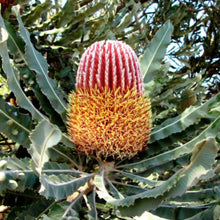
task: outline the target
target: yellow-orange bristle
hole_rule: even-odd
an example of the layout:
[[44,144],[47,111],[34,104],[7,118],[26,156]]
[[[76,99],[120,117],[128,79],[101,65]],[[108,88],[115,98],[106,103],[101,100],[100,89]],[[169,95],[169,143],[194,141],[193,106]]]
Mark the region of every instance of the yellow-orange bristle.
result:
[[87,91],[77,90],[77,92],[72,92],[69,97],[68,127],[68,131],[71,139],[78,147],[79,151],[88,155],[93,154],[97,157],[104,157],[113,156],[114,158],[131,157],[143,150],[149,138],[151,127],[151,119],[150,100],[142,95],[135,89],[129,90],[124,94],[122,94],[120,89],[114,90],[105,89],[103,92],[96,88]]

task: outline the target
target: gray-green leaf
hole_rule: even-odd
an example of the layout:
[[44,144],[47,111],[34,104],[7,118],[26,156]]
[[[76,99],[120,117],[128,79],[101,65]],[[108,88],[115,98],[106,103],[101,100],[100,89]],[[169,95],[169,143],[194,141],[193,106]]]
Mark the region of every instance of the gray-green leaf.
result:
[[65,112],[67,107],[67,105],[63,98],[61,93],[58,89],[56,82],[47,75],[48,73],[48,64],[45,58],[36,50],[31,42],[30,37],[30,35],[26,28],[25,28],[20,16],[19,11],[17,6],[14,6],[13,9],[14,13],[16,14],[20,29],[20,34],[26,45],[25,52],[25,58],[28,65],[30,69],[36,72],[37,76],[37,80],[40,87],[45,96],[47,96],[52,105],[57,112],[61,114]]
[[41,120],[44,116],[35,108],[31,102],[27,97],[23,91],[20,86],[20,83],[18,79],[18,74],[15,68],[12,67],[9,56],[8,52],[7,43],[8,34],[5,28],[4,22],[0,14],[0,55],[2,59],[2,66],[4,71],[7,75],[7,82],[10,89],[15,95],[16,97],[16,102],[22,107],[26,109],[31,112],[32,116],[38,120]]
[[30,139],[32,143],[30,147],[29,151],[32,156],[34,167],[40,175],[45,162],[49,161],[49,156],[48,149],[52,147],[57,144],[61,139],[62,135],[60,130],[55,126],[50,123],[46,120],[42,120],[33,131],[30,136]]
[[141,70],[143,75],[144,81],[144,83],[147,83],[154,79],[155,77],[156,72],[160,69],[161,63],[165,55],[167,47],[169,44],[171,40],[171,35],[173,30],[173,26],[170,21],[167,21],[157,32],[151,41],[140,60]]

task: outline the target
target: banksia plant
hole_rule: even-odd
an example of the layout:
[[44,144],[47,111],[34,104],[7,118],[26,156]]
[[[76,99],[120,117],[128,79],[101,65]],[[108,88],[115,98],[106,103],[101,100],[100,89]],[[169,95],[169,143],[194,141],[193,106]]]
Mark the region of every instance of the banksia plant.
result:
[[[210,64],[201,73],[191,60],[195,54],[198,59],[198,31],[193,31],[197,26],[204,27],[202,19],[190,16],[193,12],[186,9],[184,4],[174,4],[169,7],[153,7],[156,15],[160,14],[174,16],[175,29],[170,21],[164,23],[164,15],[160,21],[152,13],[152,4],[125,4],[118,1],[67,1],[63,7],[58,1],[29,1],[21,15],[20,5],[10,6],[4,12],[4,19],[0,16],[0,212],[3,219],[22,219],[27,216],[31,219],[43,220],[48,219],[58,220],[63,219],[165,219],[219,219],[219,160],[220,94],[206,92],[208,87],[213,91],[214,87],[208,85],[209,69],[215,65],[214,59],[208,59],[210,53],[205,53]],[[173,30],[175,30],[172,46],[179,40],[191,38],[190,45],[185,40],[178,50],[174,46],[174,53],[165,54],[171,39]],[[172,71],[168,69],[170,58],[178,59],[186,63],[187,71],[175,69],[171,62]],[[117,39],[126,39],[127,44],[134,45],[141,56],[137,58],[132,48],[123,42],[109,40],[91,43],[100,39],[108,39],[110,35]],[[208,3],[204,3],[205,8],[200,8],[201,2],[192,6],[195,11],[203,10],[206,15],[204,21],[211,17],[214,6],[207,12]],[[217,42],[215,36],[208,30],[203,42],[209,42],[209,35],[212,42]],[[196,101],[183,106],[180,104],[194,96]],[[68,104],[65,93],[74,87],[76,82],[76,89],[69,94]],[[151,104],[153,111],[153,129],[151,132]],[[92,45],[82,54],[85,45]],[[180,15],[182,21],[178,21],[176,13]],[[191,24],[192,18],[195,24],[187,26],[187,21]],[[83,56],[78,64],[78,55]],[[145,46],[146,39],[151,40]],[[213,85],[215,74],[211,81]],[[185,13],[182,17],[182,9]]]
[[69,96],[69,106],[68,123],[69,133],[72,140],[78,147],[79,151],[86,154],[94,154],[97,158],[102,157],[106,158],[112,155],[114,158],[131,157],[144,149],[149,138],[151,126],[151,118],[150,101],[144,94],[143,80],[138,59],[135,53],[131,47],[124,43],[119,41],[108,40],[94,43],[86,50],[81,59],[77,73],[76,86],[76,93],[74,90]]

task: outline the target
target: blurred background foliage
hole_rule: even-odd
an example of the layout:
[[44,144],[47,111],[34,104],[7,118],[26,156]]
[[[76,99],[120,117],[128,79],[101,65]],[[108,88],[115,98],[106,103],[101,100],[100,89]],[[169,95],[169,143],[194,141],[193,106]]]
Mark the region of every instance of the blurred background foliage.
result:
[[[66,93],[74,88],[74,81],[80,57],[87,47],[96,41],[107,39],[115,39],[124,41],[134,48],[138,56],[142,55],[144,50],[159,28],[169,19],[174,26],[172,41],[170,45],[166,60],[170,62],[169,69],[166,64],[162,69],[166,74],[158,80],[161,85],[160,98],[165,99],[164,108],[170,108],[169,104],[176,104],[180,97],[182,102],[178,103],[178,107],[181,112],[187,105],[187,103],[198,101],[202,98],[210,97],[219,91],[219,44],[219,1],[136,1],[132,0],[128,1],[106,0],[98,1],[83,1],[69,0],[62,6],[60,1],[57,0],[53,1],[47,0],[45,1],[20,1],[22,4],[22,19],[25,25],[31,33],[32,41],[37,49],[46,57],[50,67],[50,76],[56,79]],[[6,18],[15,29],[16,27],[16,22],[8,9],[4,14]],[[175,91],[170,91],[170,94],[164,94],[168,87],[173,84],[177,85]]]
[[[138,56],[142,55],[144,50],[159,28],[169,19],[174,26],[172,39],[167,56],[167,59],[170,63],[169,69],[166,64],[162,69],[165,73],[163,78],[160,75],[159,83],[163,85],[160,92],[160,101],[163,97],[167,100],[167,95],[163,94],[169,85],[175,83],[177,89],[169,94],[169,103],[164,103],[164,108],[169,108],[168,104],[175,104],[180,95],[182,101],[178,107],[182,111],[187,105],[187,101],[192,102],[198,101],[202,97],[209,97],[215,94],[219,91],[219,40],[219,1],[136,1],[132,0],[128,1],[106,0],[98,1],[83,1],[69,0],[62,6],[61,1],[45,0],[47,1],[20,1],[22,4],[22,19],[31,34],[32,41],[37,49],[46,57],[50,67],[50,76],[56,79],[67,93],[74,88],[74,81],[80,57],[87,47],[96,41],[107,39],[115,39],[124,41],[134,48]],[[10,13],[10,7],[4,13],[6,18],[15,29],[16,27],[16,21]],[[197,91],[202,93],[200,97]],[[187,81],[188,85],[183,83]]]
[[[32,1],[12,0],[5,4],[6,1],[0,1],[2,5],[1,13],[4,19],[7,29],[20,40],[19,45],[24,49],[23,43],[18,35],[19,31],[17,20],[10,8],[17,3],[21,5],[20,13],[23,23],[30,33],[31,39],[34,46],[46,59],[49,65],[49,76],[55,80],[65,99],[67,99],[68,93],[75,88],[75,79],[80,58],[87,47],[96,41],[110,39],[117,39],[125,42],[133,48],[139,57],[141,57],[158,30],[169,19],[174,27],[172,38],[165,57],[159,69],[155,75],[154,80],[146,84],[146,93],[151,97],[153,114],[154,127],[171,118],[177,116],[189,107],[194,105],[199,106],[217,94],[220,89],[220,36],[219,32],[220,26],[220,2],[212,0],[147,0],[127,0],[123,1],[115,0],[68,0],[64,2],[58,0]],[[8,46],[12,52],[10,58],[14,60],[14,64],[21,73],[19,77],[20,83],[26,94],[32,102],[41,112],[49,114],[50,120],[58,125],[65,132],[65,126],[61,116],[49,107],[41,104],[46,102],[46,98],[40,94],[34,78],[30,78],[30,74],[23,61],[19,56],[18,52],[9,41]],[[212,119],[207,118],[199,120],[182,133],[171,135],[157,143],[158,147],[149,150],[142,157],[154,155],[168,149],[174,149],[177,144],[183,144],[195,137],[208,126]],[[0,137],[1,155],[22,158],[27,157],[28,153],[25,148],[9,139],[2,133]],[[152,173],[156,175],[161,174],[160,180],[166,180],[181,166],[185,166],[190,159],[186,156],[157,167],[157,170],[147,170],[148,174]],[[184,219],[197,213],[196,209],[190,209],[187,214],[188,207],[183,205],[174,210],[171,203],[158,208],[155,213],[168,218],[172,212],[173,219]],[[0,95],[5,100],[15,106],[17,105],[14,95],[8,88],[6,82],[6,75],[1,67],[0,72]],[[215,177],[212,181],[207,182],[203,181],[194,190],[198,190],[204,187],[204,191],[200,199],[205,201],[207,193],[210,193],[209,201],[216,198],[212,191],[206,193],[205,188],[211,188],[219,183],[219,177]],[[188,205],[193,196],[188,192],[183,199]],[[35,192],[26,190],[23,195],[31,198]],[[46,208],[51,201],[42,201],[41,206]],[[11,212],[12,220],[18,209]],[[27,113],[24,109],[20,108],[18,112]],[[106,216],[111,214],[103,208]],[[22,204],[27,207],[28,199]],[[43,97],[44,101],[39,101],[39,97]],[[11,193],[5,200],[10,200]],[[16,199],[22,199],[21,194]],[[158,179],[154,175],[153,179]]]

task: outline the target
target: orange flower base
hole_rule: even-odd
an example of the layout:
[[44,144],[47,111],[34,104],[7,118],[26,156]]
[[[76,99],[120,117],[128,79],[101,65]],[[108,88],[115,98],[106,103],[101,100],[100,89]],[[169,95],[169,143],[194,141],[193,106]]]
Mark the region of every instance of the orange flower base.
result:
[[68,131],[71,139],[78,147],[79,152],[89,155],[93,154],[98,158],[106,158],[110,156],[116,158],[131,157],[144,149],[149,138],[151,127],[151,110],[150,100],[143,95],[140,95],[136,89],[128,90],[124,93],[121,93],[120,87],[116,90],[104,89],[104,91],[95,88],[88,91],[79,90],[70,94],[69,99],[68,124]]

